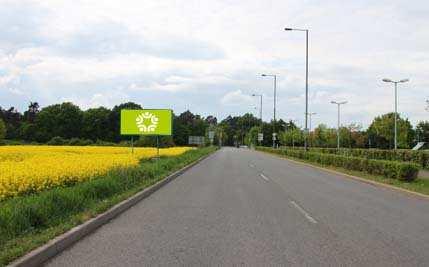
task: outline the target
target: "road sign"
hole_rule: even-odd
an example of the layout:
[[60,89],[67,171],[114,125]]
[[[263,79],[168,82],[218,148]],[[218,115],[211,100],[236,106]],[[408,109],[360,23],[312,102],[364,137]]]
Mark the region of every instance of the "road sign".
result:
[[263,141],[263,133],[258,133],[258,140],[259,142]]
[[189,136],[188,139],[188,144],[191,145],[203,145],[205,144],[204,140],[204,136]]
[[272,140],[274,140],[274,142],[277,138],[277,133],[273,133],[272,136]]
[[120,131],[121,135],[165,135],[167,136],[172,135],[172,110],[166,109],[142,109],[140,110],[121,110]]
[[214,136],[215,132],[213,131],[209,131],[208,133],[209,139],[214,139]]

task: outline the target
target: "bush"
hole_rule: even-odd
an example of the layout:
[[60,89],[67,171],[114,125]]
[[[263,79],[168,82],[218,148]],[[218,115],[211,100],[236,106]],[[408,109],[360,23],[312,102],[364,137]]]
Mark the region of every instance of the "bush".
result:
[[367,158],[354,157],[327,152],[326,154],[313,152],[313,149],[308,152],[301,149],[275,149],[264,147],[258,147],[257,149],[266,152],[288,156],[314,162],[327,166],[332,166],[344,168],[350,170],[368,172],[366,173],[377,175],[382,175],[388,178],[397,179],[407,181],[412,181],[416,179],[419,171],[419,165],[409,162],[405,162],[382,160],[369,159]]
[[[401,149],[397,150],[371,149],[356,149],[342,148],[339,150],[335,148],[310,148],[309,151],[312,152],[327,154],[333,154],[371,159],[381,160],[396,161],[411,162],[417,164],[419,164],[422,168],[429,169],[429,151],[417,151]],[[303,147],[298,147],[293,150],[303,150]],[[291,150],[294,148],[286,147],[284,149]]]
[[58,146],[63,145],[67,143],[67,140],[61,137],[58,136],[54,137],[46,143],[49,145],[51,145]]

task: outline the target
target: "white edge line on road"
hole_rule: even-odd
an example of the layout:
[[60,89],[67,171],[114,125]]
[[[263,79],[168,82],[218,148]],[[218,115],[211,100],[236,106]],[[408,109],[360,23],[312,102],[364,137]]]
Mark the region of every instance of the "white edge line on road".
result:
[[265,181],[269,181],[270,179],[263,174],[261,173],[260,175]]
[[314,218],[310,216],[307,212],[294,201],[290,201],[291,204],[300,212],[305,216],[307,220],[308,220],[312,223],[316,224],[317,222]]

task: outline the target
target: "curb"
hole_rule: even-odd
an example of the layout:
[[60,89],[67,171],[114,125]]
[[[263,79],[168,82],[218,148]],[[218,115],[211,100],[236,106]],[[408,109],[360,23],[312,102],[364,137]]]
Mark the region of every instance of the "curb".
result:
[[84,223],[73,228],[61,235],[51,240],[47,243],[12,262],[7,266],[15,267],[19,267],[23,266],[28,267],[39,266],[63,251],[72,245],[108,222],[130,208],[179,176],[205,159],[217,152],[215,151],[200,158],[179,170],[173,173],[149,187],[144,189],[138,193],[123,201],[115,205],[104,213],[100,214]]
[[408,194],[419,197],[429,200],[429,195],[413,191],[399,187],[379,182],[374,181],[356,176],[325,168],[314,165],[310,163],[302,162],[291,159],[284,156],[271,153],[257,150],[258,152],[270,155],[273,157],[278,158],[286,160],[303,165],[321,170],[339,175],[344,176],[351,179],[376,186],[383,187],[393,190],[399,191]]

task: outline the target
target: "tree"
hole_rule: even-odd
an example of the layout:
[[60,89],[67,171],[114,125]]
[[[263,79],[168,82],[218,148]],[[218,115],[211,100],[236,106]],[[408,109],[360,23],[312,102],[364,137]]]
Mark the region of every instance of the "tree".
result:
[[11,107],[7,110],[3,110],[0,106],[0,117],[4,122],[6,126],[6,137],[4,138],[11,139],[19,139],[19,128],[22,122],[22,114],[17,111],[14,107]]
[[216,125],[217,123],[217,118],[211,115],[210,115],[206,117],[205,120],[209,125]]
[[[372,147],[383,148],[394,148],[394,121],[395,113],[388,113],[381,116],[376,117],[373,121],[368,129],[368,133]],[[398,139],[397,137],[398,144],[398,148],[408,148],[412,145],[414,137],[414,133],[411,124],[408,119],[403,119],[398,115],[397,125]]]
[[24,112],[23,116],[23,120],[19,127],[18,134],[19,138],[20,138],[27,141],[34,141],[38,138],[36,137],[37,133],[37,125],[36,127],[35,122],[38,112],[39,114],[39,104],[36,102],[30,102],[29,107],[28,105],[28,110]]
[[324,124],[319,124],[314,130],[312,134],[311,133],[312,142],[309,142],[313,145],[311,146],[322,147],[327,147],[330,140],[329,130],[327,126]]
[[45,142],[49,140],[53,137],[57,136],[68,139],[81,136],[83,113],[79,107],[69,102],[65,102],[65,103],[48,106],[42,109],[38,114],[35,120],[36,127],[38,132],[36,138],[39,141]]
[[258,134],[261,130],[259,126],[253,126],[249,131],[245,138],[246,140],[245,144],[249,145],[253,145],[255,146],[259,145],[260,142],[258,140]]
[[302,145],[304,140],[303,138],[303,134],[302,130],[296,127],[292,128],[289,128],[289,130],[282,132],[279,133],[279,139],[282,145],[289,146],[300,146]]
[[0,141],[1,141],[5,138],[6,134],[6,126],[3,120],[1,118],[0,120]]
[[416,141],[419,142],[429,142],[429,121],[420,121],[416,127]]
[[89,109],[83,112],[82,127],[82,137],[86,139],[90,139],[94,141],[98,139],[105,141],[109,139],[110,134],[108,130],[109,129],[111,110],[103,107],[98,107],[100,108],[95,108]]
[[[108,130],[109,132],[108,137],[108,141],[117,142],[121,141],[122,140],[130,140],[132,136],[121,136],[120,133],[120,114],[122,109],[142,109],[142,106],[133,102],[126,102],[128,103],[123,103],[119,105],[114,106],[114,107],[110,113],[109,118]],[[138,136],[134,136],[136,140],[137,138],[138,140]]]
[[39,104],[36,102],[30,102],[29,107],[28,105],[28,110],[24,112],[24,116],[23,116],[25,121],[30,123],[34,123],[36,117],[38,112],[39,112]]

